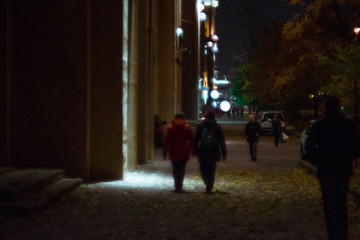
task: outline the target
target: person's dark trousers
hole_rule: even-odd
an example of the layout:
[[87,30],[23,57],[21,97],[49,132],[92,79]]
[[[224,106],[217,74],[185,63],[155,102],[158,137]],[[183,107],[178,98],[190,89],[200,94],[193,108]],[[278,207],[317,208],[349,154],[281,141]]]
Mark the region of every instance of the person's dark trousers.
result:
[[332,176],[319,176],[319,179],[322,193],[324,209],[325,219],[329,240],[348,240],[348,220],[347,199],[347,195],[350,181],[350,177],[343,177],[336,179]]
[[281,131],[275,131],[274,134],[274,141],[275,147],[278,147],[281,137]]
[[175,190],[180,191],[182,190],[184,177],[185,175],[185,170],[187,162],[186,160],[180,160],[176,161],[172,161],[173,176],[174,180]]
[[213,189],[215,178],[216,165],[216,161],[214,160],[202,160],[200,161],[199,162],[200,166],[200,170],[203,181],[206,186],[206,191],[209,192]]
[[251,160],[254,161],[257,159],[257,142],[249,142],[249,146],[250,150]]

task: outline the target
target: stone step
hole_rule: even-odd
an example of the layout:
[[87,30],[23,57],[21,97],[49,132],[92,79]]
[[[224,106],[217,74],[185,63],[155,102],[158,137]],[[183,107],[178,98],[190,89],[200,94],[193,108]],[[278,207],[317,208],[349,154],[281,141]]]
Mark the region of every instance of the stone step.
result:
[[0,202],[0,214],[20,216],[29,216],[39,211],[43,210],[56,200],[79,187],[82,183],[82,179],[76,178],[77,179],[63,178],[54,183],[40,190],[39,190],[37,194],[33,194],[22,199],[12,202]]
[[13,202],[26,197],[27,195],[31,195],[38,190],[51,184],[64,177],[64,171],[62,170],[44,169],[20,169],[18,170],[14,170],[0,175],[0,202]]

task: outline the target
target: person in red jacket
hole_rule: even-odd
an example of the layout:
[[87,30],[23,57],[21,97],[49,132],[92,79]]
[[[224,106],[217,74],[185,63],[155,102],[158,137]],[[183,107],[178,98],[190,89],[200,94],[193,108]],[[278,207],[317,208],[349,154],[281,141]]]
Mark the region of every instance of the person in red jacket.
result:
[[190,159],[190,155],[193,156],[195,151],[195,146],[193,134],[191,130],[191,126],[185,121],[185,115],[180,112],[175,115],[175,118],[172,122],[167,128],[163,145],[163,159],[166,160],[168,156],[172,164],[174,182],[175,188],[174,192],[183,192],[183,182],[185,174],[185,169],[187,161]]

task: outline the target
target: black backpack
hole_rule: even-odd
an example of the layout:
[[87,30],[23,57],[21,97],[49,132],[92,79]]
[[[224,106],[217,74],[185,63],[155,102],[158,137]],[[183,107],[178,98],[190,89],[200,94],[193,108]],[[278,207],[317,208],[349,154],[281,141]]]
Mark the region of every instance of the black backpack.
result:
[[213,148],[217,146],[218,144],[217,138],[216,136],[216,132],[214,128],[212,127],[205,127],[202,132],[201,145],[202,147],[207,148]]

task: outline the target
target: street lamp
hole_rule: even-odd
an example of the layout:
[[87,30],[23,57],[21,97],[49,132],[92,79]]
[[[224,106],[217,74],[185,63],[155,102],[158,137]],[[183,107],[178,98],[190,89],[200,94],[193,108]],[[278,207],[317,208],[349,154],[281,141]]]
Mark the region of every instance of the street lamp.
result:
[[[355,76],[354,81],[354,93],[356,102],[355,105],[355,115],[357,119],[358,116],[359,103],[358,94],[358,80]],[[356,42],[358,42],[358,36],[360,31],[360,27],[354,27],[354,32],[356,36]]]
[[216,9],[219,5],[219,0],[197,0],[197,8],[199,12],[200,28],[200,42],[201,46],[200,49],[202,53],[201,56],[201,65],[200,69],[204,80],[202,83],[202,90],[201,90],[204,108],[212,108],[212,97],[210,94],[214,88],[212,82],[207,80],[213,78],[215,74],[215,55],[219,50],[217,45],[218,37],[215,33],[215,13]]
[[353,30],[356,36],[356,39],[360,31],[360,27],[354,27],[354,29]]
[[207,16],[206,13],[202,12],[200,14],[200,21],[202,21],[203,22],[207,20]]
[[218,43],[215,43],[212,48],[212,52],[214,53],[218,53],[219,51],[217,44]]
[[219,1],[217,0],[204,0],[204,6],[207,7],[214,7],[214,8],[218,7],[219,3]]
[[181,27],[177,27],[179,28],[176,28],[175,32],[176,34],[176,38],[177,42],[176,40],[177,48],[180,49],[181,49],[183,44],[183,38],[184,32],[182,28]]
[[215,34],[211,36],[211,40],[215,43],[218,42],[219,38],[216,34]]
[[323,93],[319,91],[320,92],[314,93],[309,93],[308,95],[309,99],[315,102],[315,119],[319,118],[318,117],[318,105],[320,98],[323,94]]

